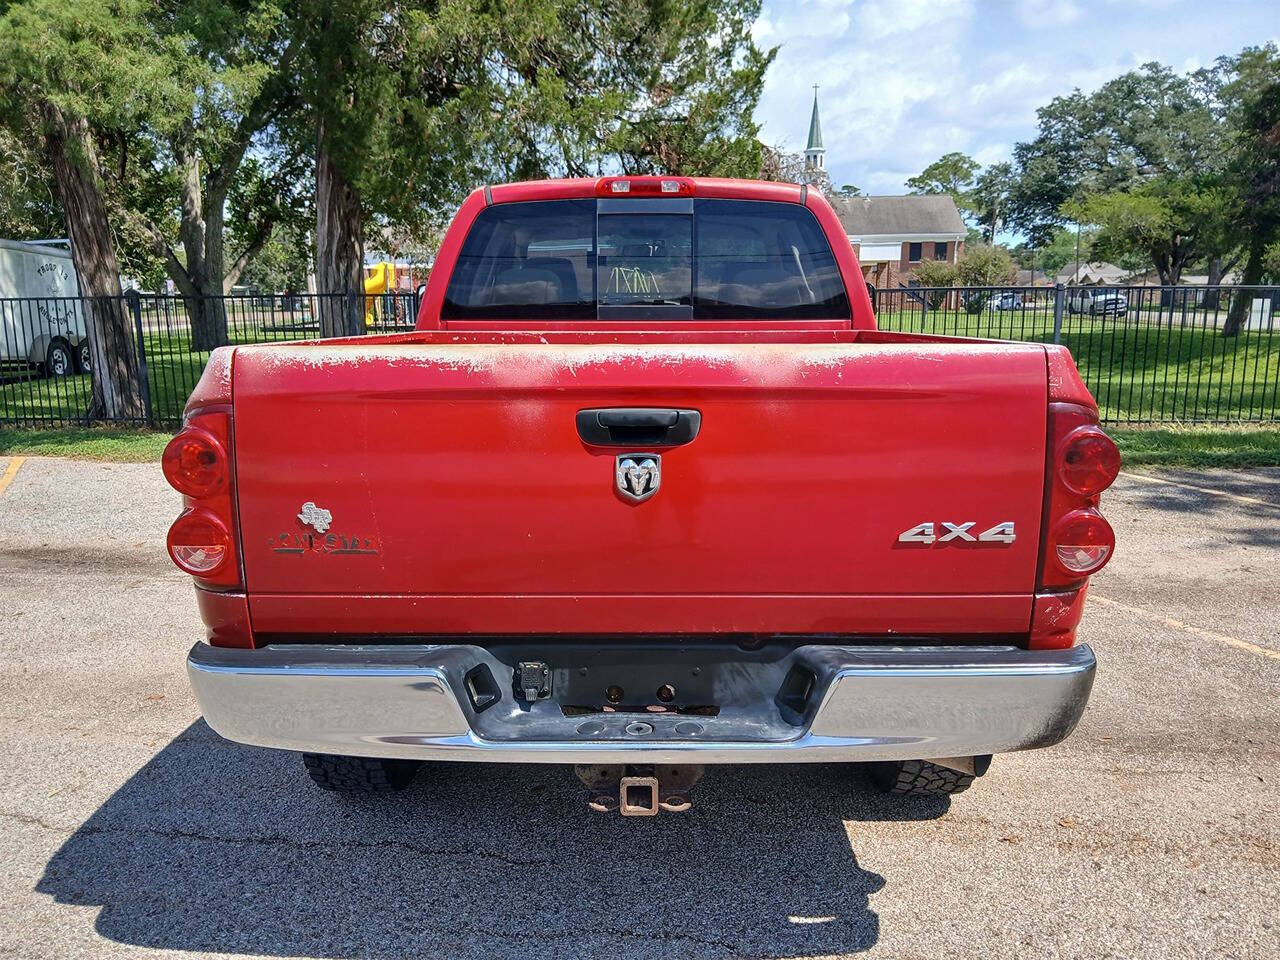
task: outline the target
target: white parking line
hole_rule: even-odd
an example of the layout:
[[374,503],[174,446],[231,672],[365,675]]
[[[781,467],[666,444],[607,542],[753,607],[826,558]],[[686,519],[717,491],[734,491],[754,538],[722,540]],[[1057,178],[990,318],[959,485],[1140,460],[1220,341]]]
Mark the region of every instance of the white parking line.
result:
[[1280,651],[1259,645],[1231,636],[1210,631],[1158,613],[1126,604],[1090,593],[1087,600],[1159,622],[1166,626],[1274,660],[1280,661]]
[[1170,485],[1181,487],[1205,493],[1246,503],[1280,509],[1280,503],[1233,493],[1219,489],[1192,484],[1180,481],[1176,481],[1150,475],[1133,473],[1122,470],[1118,476],[1152,483]]

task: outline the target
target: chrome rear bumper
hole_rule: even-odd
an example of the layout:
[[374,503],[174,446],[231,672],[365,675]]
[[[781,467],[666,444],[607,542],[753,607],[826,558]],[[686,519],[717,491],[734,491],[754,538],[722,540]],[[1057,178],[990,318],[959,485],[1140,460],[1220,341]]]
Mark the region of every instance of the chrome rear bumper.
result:
[[[797,647],[772,670],[800,670],[811,680],[800,698],[757,696],[716,716],[612,712],[566,715],[553,699],[523,704],[510,691],[511,672],[480,647],[467,645],[357,646],[275,645],[249,651],[196,644],[188,656],[188,673],[208,724],[223,737],[247,744],[311,752],[460,761],[578,763],[673,763],[822,762],[960,757],[1048,746],[1064,739],[1079,721],[1089,695],[1097,662],[1088,645],[1053,651],[1028,651],[1012,647],[873,647],[814,644]],[[469,671],[484,663],[494,672],[505,693],[478,712],[467,688]]]

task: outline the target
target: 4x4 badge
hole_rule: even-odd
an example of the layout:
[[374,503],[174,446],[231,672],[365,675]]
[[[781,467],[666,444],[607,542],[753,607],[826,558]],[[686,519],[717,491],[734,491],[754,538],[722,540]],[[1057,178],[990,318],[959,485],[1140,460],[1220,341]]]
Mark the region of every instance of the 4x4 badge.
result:
[[1016,539],[1014,522],[1005,522],[999,523],[983,531],[975,536],[971,531],[976,525],[978,521],[967,521],[956,523],[942,521],[940,525],[946,530],[939,536],[934,522],[926,522],[918,524],[901,533],[897,538],[900,543],[922,543],[926,544],[955,542],[975,542],[1013,544]]
[[656,454],[633,453],[616,455],[615,478],[617,491],[627,501],[637,503],[649,499],[658,491],[661,479],[661,456]]

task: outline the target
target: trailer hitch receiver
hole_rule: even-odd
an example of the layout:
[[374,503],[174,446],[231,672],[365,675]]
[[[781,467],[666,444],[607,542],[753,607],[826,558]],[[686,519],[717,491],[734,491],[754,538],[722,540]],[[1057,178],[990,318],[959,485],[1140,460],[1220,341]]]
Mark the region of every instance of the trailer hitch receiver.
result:
[[588,807],[603,812],[617,811],[624,816],[655,816],[659,811],[682,812],[691,808],[691,789],[702,776],[702,765],[592,765],[575,765],[575,773],[588,789]]

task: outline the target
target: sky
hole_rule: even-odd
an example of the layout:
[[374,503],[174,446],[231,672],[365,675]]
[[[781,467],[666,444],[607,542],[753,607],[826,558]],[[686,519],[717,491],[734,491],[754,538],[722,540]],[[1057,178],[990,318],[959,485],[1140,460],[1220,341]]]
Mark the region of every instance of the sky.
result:
[[766,1],[753,33],[760,47],[779,46],[756,115],[764,142],[798,153],[805,146],[813,94],[812,85],[817,84],[827,168],[836,187],[850,182],[870,194],[905,193],[904,181],[947,152],[961,151],[986,164],[1009,158],[1013,143],[1034,137],[1037,107],[1076,88],[1088,91],[1142,63],[1156,60],[1183,72],[1211,64],[1216,57],[1270,41],[1280,43],[1280,0],[859,0]]

